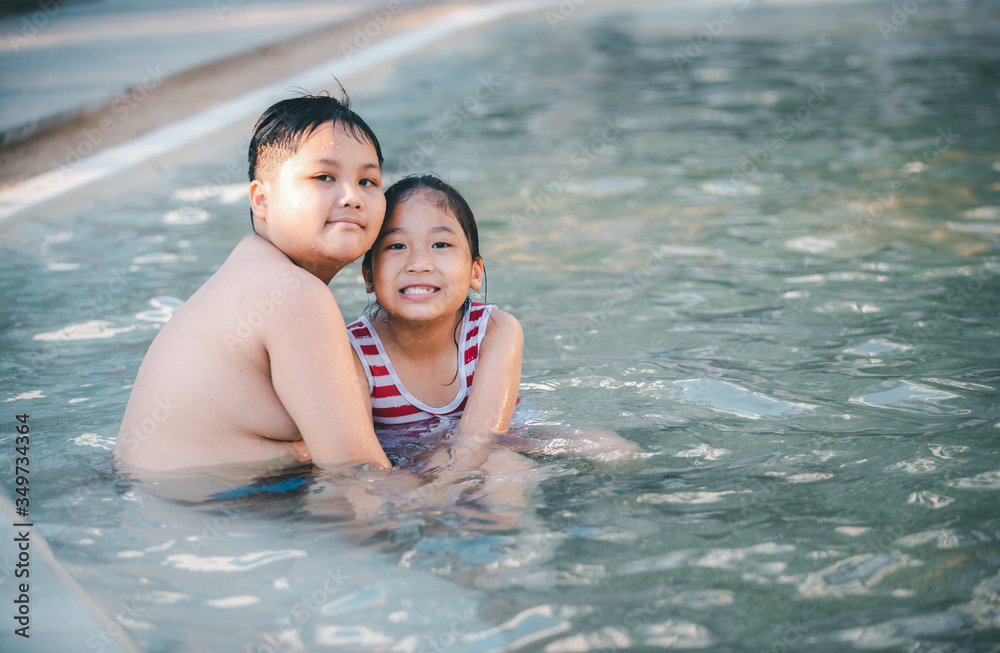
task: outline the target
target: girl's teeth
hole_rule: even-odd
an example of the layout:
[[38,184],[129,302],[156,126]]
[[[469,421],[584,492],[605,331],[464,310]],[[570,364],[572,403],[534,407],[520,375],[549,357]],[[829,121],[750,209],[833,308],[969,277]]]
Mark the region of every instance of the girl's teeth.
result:
[[404,288],[402,292],[405,294],[429,294],[435,291],[429,288],[415,288],[411,287],[409,288]]

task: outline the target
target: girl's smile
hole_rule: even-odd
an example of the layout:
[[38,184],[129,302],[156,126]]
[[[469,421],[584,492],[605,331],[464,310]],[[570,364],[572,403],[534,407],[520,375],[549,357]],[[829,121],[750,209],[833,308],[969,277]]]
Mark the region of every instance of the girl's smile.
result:
[[440,291],[438,287],[419,285],[403,287],[400,291],[401,294],[410,296],[414,296],[414,298],[427,297]]

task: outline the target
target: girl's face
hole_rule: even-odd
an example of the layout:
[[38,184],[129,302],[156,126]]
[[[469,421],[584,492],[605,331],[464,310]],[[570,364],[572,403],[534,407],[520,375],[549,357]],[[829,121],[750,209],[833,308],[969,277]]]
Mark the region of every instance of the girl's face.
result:
[[432,191],[419,190],[395,207],[391,215],[387,216],[381,234],[374,247],[371,270],[364,270],[366,282],[372,284],[379,303],[393,318],[414,321],[428,321],[448,318],[455,315],[467,298],[470,289],[479,290],[483,276],[483,264],[481,259],[473,261],[468,241],[457,218],[438,206]]

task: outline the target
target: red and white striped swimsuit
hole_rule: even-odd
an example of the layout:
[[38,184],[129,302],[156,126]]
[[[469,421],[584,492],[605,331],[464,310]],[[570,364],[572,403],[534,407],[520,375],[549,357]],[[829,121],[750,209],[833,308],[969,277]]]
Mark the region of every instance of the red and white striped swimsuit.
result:
[[448,415],[460,416],[465,407],[477,365],[480,346],[485,335],[488,317],[494,305],[471,302],[463,317],[458,342],[460,346],[458,377],[460,386],[454,399],[444,407],[432,407],[417,399],[404,387],[395,371],[380,339],[369,319],[363,316],[348,326],[349,339],[364,367],[372,400],[373,423],[377,427],[406,425]]

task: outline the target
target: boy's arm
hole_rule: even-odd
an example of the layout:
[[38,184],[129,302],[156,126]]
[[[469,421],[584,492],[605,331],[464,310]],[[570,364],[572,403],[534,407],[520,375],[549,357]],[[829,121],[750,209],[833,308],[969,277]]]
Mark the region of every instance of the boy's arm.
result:
[[316,278],[315,283],[304,283],[275,309],[274,313],[265,323],[264,343],[270,360],[272,382],[277,395],[295,423],[315,463],[334,465],[370,463],[387,469],[390,465],[373,431],[368,400],[358,381],[358,372],[342,315],[329,289]]
[[367,375],[364,368],[364,364],[360,359],[356,350],[352,347],[353,358],[358,379],[365,398],[365,405],[369,422],[372,422],[372,405],[370,392],[365,392],[369,388]]

